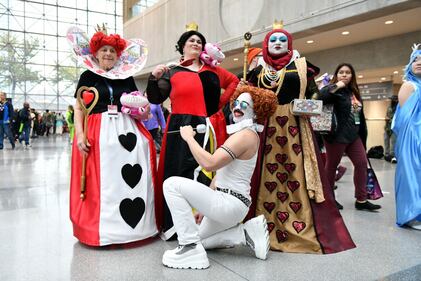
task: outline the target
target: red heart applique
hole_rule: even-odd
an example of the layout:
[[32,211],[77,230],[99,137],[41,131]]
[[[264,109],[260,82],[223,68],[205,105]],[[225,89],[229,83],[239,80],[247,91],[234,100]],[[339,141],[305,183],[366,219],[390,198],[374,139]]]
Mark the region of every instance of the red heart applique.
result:
[[290,202],[289,205],[294,212],[296,213],[301,209],[302,205],[300,202]]
[[278,179],[282,184],[285,183],[288,178],[288,174],[286,173],[277,172],[276,176]]
[[272,145],[270,144],[266,145],[265,146],[264,151],[265,155],[269,154],[272,149]]
[[85,90],[85,91],[82,92],[82,98],[84,102],[85,105],[87,105],[91,103],[94,98],[94,93]]
[[296,165],[293,163],[288,163],[284,164],[284,167],[286,171],[290,174],[296,169]]
[[307,225],[303,222],[295,221],[292,223],[294,229],[296,230],[297,234],[301,232],[306,226]]
[[270,233],[271,233],[275,226],[275,224],[271,222],[268,222],[267,225],[269,234]]
[[276,131],[276,128],[274,127],[268,127],[267,130],[267,135],[269,138],[273,136]]
[[277,197],[283,204],[286,201],[289,196],[289,194],[285,192],[277,192]]
[[288,130],[292,137],[295,137],[299,132],[299,130],[297,126],[290,126],[289,125]]
[[287,184],[288,189],[292,192],[293,192],[299,188],[300,187],[300,183],[297,181],[288,181]]
[[283,136],[277,136],[276,138],[276,142],[282,147],[284,147],[288,140],[287,137]]
[[286,116],[277,116],[276,119],[277,123],[282,127],[284,127],[288,120],[288,117]]
[[271,174],[273,174],[278,168],[279,167],[277,163],[268,163],[267,162],[266,167]]
[[280,223],[284,223],[289,217],[289,213],[287,212],[280,212],[280,211],[275,214],[277,214],[277,218],[282,222]]
[[277,185],[277,183],[275,182],[265,182],[265,186],[267,190],[271,193],[276,189]]
[[298,144],[293,144],[292,146],[293,150],[296,154],[297,156],[302,150],[302,146]]
[[278,163],[279,162],[280,164],[284,164],[288,158],[287,154],[281,154],[277,153],[275,157]]
[[284,242],[288,239],[288,235],[287,231],[276,230],[278,231],[276,231],[276,235],[278,242],[279,243]]
[[264,202],[263,205],[266,210],[270,213],[272,212],[275,207],[275,203],[273,202]]

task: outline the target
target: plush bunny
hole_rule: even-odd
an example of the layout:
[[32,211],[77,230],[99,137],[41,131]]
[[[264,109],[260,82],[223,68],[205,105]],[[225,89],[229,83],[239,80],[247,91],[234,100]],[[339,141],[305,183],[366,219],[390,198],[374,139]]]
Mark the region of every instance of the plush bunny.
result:
[[129,114],[135,118],[138,119],[145,120],[149,118],[150,111],[149,110],[149,103],[146,97],[139,91],[134,91],[130,93],[123,93],[121,97],[120,96],[120,101],[122,105],[121,111],[124,113]]
[[219,45],[217,44],[210,43],[206,43],[204,49],[205,50],[201,53],[200,58],[204,63],[214,67],[218,64],[219,64],[224,60],[225,56],[222,52]]

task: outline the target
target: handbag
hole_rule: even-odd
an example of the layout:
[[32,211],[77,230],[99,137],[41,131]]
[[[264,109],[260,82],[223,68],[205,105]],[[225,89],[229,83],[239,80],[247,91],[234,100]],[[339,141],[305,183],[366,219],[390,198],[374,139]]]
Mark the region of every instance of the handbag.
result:
[[323,134],[331,134],[335,132],[337,127],[337,121],[336,116],[333,109],[333,104],[329,104],[327,105],[323,105],[321,114],[316,116],[311,116],[310,118],[310,122],[314,131]]
[[369,166],[367,169],[367,181],[366,185],[367,189],[367,199],[374,200],[376,200],[384,196],[383,195],[378,180],[369,160],[368,161]]
[[322,112],[323,103],[321,100],[307,99],[295,99],[293,100],[292,113],[295,115],[299,115],[297,116],[304,115],[309,115],[311,116],[316,115],[320,115]]

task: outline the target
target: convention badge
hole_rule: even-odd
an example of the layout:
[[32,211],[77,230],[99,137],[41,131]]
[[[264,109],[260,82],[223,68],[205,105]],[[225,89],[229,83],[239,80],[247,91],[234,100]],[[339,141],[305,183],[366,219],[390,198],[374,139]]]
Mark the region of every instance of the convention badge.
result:
[[118,110],[117,105],[108,105],[108,109],[107,114],[108,112],[108,117],[113,118],[117,118],[118,116]]

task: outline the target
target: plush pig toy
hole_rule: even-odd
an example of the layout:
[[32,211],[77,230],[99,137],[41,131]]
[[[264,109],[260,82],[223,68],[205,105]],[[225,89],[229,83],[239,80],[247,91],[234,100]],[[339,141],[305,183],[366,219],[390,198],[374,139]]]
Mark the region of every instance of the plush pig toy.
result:
[[218,64],[219,64],[224,60],[225,56],[222,52],[219,45],[217,44],[210,43],[206,43],[204,49],[205,50],[201,53],[200,58],[204,63],[214,67]]
[[124,113],[129,114],[135,118],[138,119],[145,120],[149,118],[150,111],[149,108],[149,103],[146,97],[139,91],[134,91],[130,93],[123,93],[121,97],[120,96],[120,101],[122,105],[121,111]]

